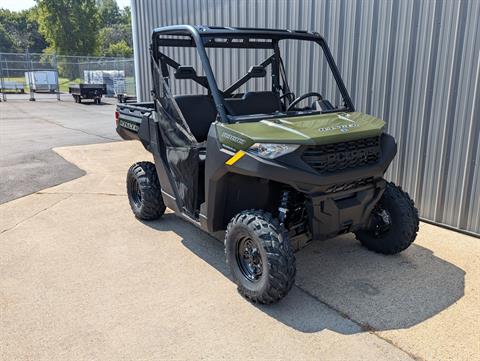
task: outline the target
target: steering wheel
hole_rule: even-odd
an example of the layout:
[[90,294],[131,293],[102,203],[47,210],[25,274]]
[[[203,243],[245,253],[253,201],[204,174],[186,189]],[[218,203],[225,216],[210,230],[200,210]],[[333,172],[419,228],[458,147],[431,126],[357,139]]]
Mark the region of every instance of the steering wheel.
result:
[[280,102],[282,102],[285,98],[286,102],[283,104],[287,107],[295,98],[295,94],[292,92],[287,92],[285,93],[279,97]]
[[291,100],[295,99],[295,94],[292,92],[288,92],[286,93],[285,93],[279,97],[279,100],[282,100],[283,98],[287,98],[288,101],[293,101]]
[[292,103],[288,106],[287,111],[289,111],[296,105],[303,100],[310,97],[317,97],[318,100],[323,100],[323,96],[320,94],[316,92],[311,92],[304,94],[295,99]]

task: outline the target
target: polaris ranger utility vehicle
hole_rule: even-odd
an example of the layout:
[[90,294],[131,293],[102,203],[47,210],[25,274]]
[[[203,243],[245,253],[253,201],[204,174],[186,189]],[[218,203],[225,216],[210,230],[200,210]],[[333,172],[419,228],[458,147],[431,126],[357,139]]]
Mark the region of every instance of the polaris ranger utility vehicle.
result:
[[[151,103],[117,104],[117,131],[123,139],[138,139],[153,155],[156,164],[145,162],[135,163],[128,171],[127,188],[130,205],[136,217],[143,220],[158,219],[169,208],[181,217],[225,242],[226,259],[240,293],[252,302],[269,303],[276,302],[286,295],[293,285],[296,271],[294,252],[312,241],[330,238],[350,231],[368,249],[385,254],[395,254],[407,248],[415,239],[419,224],[417,211],[408,195],[395,185],[384,180],[383,175],[396,153],[396,144],[392,136],[384,132],[385,122],[372,116],[356,112],[326,42],[319,34],[301,31],[179,25],[158,28],[153,31],[150,51],[153,86]],[[244,70],[245,74],[232,83],[228,73],[236,68]],[[296,79],[303,73],[308,81],[303,84]],[[179,64],[182,55],[188,65]]]

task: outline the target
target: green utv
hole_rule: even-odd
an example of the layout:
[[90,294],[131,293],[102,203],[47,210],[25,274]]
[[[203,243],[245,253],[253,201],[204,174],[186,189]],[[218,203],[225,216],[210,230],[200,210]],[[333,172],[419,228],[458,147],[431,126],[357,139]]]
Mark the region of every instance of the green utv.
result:
[[[153,87],[153,103],[118,104],[116,113],[117,131],[123,139],[138,139],[152,154],[156,164],[145,162],[135,163],[127,173],[127,190],[131,207],[137,219],[152,220],[161,217],[168,206],[177,215],[225,242],[226,260],[240,293],[251,301],[268,304],[278,301],[288,293],[294,283],[296,269],[294,252],[314,240],[321,240],[352,231],[365,248],[384,254],[395,254],[407,248],[415,239],[419,223],[417,210],[409,196],[394,184],[384,181],[383,175],[397,152],[394,138],[384,132],[385,122],[372,116],[356,112],[325,40],[317,33],[301,31],[179,25],[158,28],[153,31],[150,52]],[[232,82],[234,69],[243,69],[245,75]],[[179,57],[196,67],[178,64]],[[282,54],[290,63],[284,64]]]

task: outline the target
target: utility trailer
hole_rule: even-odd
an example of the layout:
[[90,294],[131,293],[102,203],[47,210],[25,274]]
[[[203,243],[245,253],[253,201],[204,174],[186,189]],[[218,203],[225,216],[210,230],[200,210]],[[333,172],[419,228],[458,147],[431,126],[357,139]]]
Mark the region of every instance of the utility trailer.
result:
[[69,92],[73,97],[76,103],[81,103],[82,99],[93,99],[96,104],[100,104],[101,102],[102,95],[106,94],[106,84],[77,84],[69,86]]
[[0,83],[0,92],[7,92],[12,93],[21,94],[25,93],[25,91],[23,83],[14,81],[4,81],[2,85],[2,83]]
[[51,70],[41,70],[35,71],[25,72],[25,78],[26,84],[28,84],[32,92],[48,92],[53,93],[58,90],[58,72]]

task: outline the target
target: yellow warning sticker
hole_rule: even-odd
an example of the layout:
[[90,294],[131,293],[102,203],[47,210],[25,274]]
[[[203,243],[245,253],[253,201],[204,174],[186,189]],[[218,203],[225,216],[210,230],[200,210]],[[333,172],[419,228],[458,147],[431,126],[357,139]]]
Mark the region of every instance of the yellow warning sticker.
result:
[[233,165],[235,163],[245,155],[245,152],[241,150],[237,152],[234,155],[226,161],[225,164],[229,165]]

